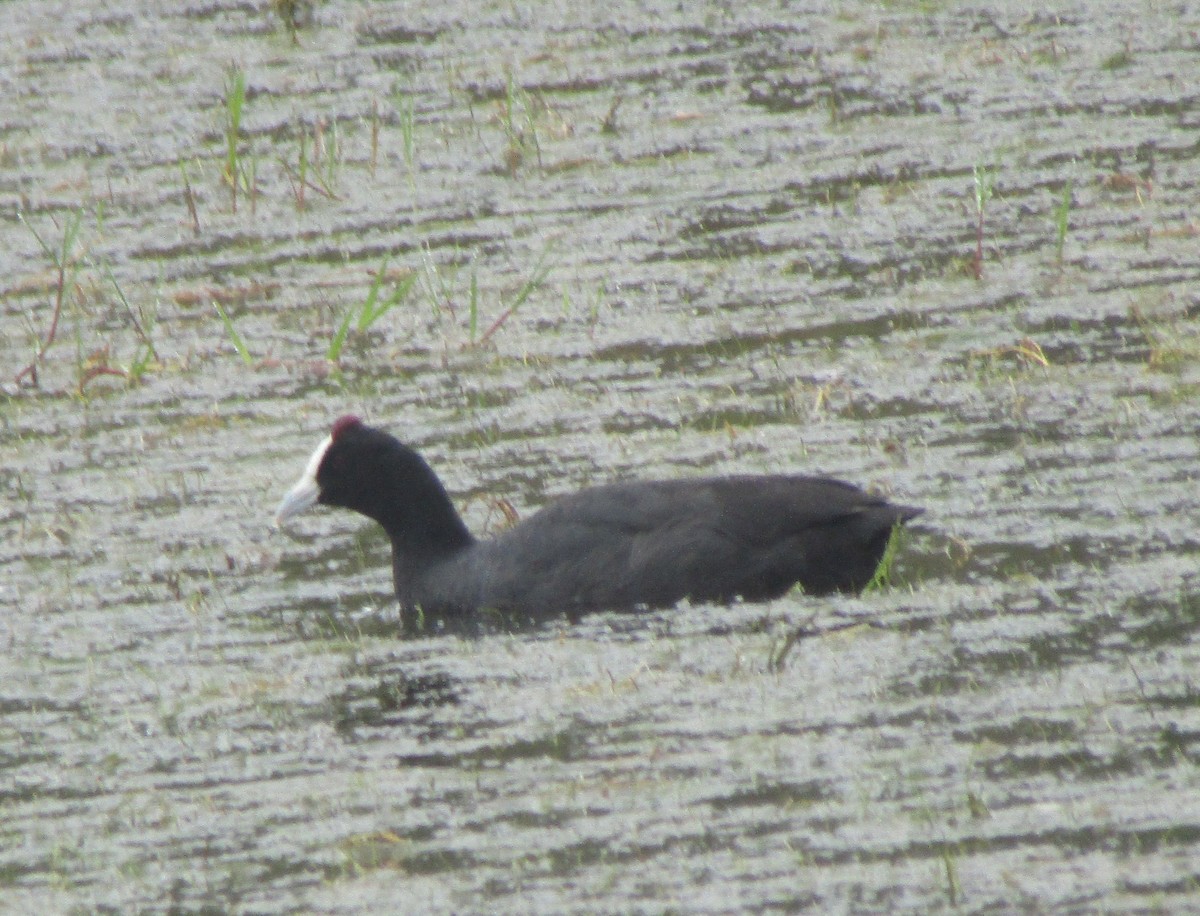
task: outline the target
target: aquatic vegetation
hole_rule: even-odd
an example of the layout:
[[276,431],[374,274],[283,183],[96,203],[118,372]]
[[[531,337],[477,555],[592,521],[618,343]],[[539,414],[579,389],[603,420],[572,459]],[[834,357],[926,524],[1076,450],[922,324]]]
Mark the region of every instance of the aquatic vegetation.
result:
[[[93,380],[102,376],[119,377],[131,383],[139,382],[158,357],[153,338],[157,317],[157,306],[150,310],[131,304],[108,261],[95,261],[88,256],[80,235],[85,214],[83,208],[71,212],[63,224],[59,240],[52,246],[22,213],[17,217],[33,236],[51,264],[53,280],[50,285],[53,301],[50,319],[44,334],[32,334],[36,343],[34,356],[14,377],[17,386],[40,387],[39,369],[51,349],[58,341],[64,318],[72,318],[75,387],[82,394]],[[137,341],[135,352],[125,366],[114,360],[113,351],[118,342],[111,331],[99,331],[88,319],[89,303],[103,303],[97,273],[107,280]],[[96,218],[98,228],[104,225],[103,207],[97,207]],[[81,267],[89,268],[85,274],[80,274]]]
[[229,339],[244,365],[248,367],[253,366],[253,359],[241,335],[235,326],[229,313],[217,299],[213,299],[212,303],[221,320]]
[[1057,266],[1061,269],[1063,262],[1063,253],[1065,241],[1069,226],[1069,218],[1072,199],[1072,183],[1069,179],[1064,185],[1054,212],[1056,234],[1055,239],[1055,258]]
[[415,105],[412,96],[396,91],[395,96],[395,102],[399,117],[399,124],[401,135],[401,150],[407,172],[410,191],[415,194],[416,189],[415,176],[416,147],[415,132],[416,128],[415,113]]
[[863,589],[864,593],[869,593],[887,588],[891,582],[891,578],[897,555],[900,551],[907,536],[903,524],[897,523],[893,527],[880,560],[872,577]]
[[82,218],[82,211],[76,211],[68,215],[57,245],[52,246],[47,243],[22,213],[18,213],[18,219],[32,234],[53,267],[55,279],[52,287],[54,302],[49,325],[31,361],[16,374],[14,381],[19,386],[27,378],[33,387],[39,386],[38,368],[46,354],[55,342],[69,288],[73,289],[79,260],[75,250]]
[[[138,350],[124,371],[125,377],[132,383],[139,382],[151,364],[158,361],[158,355],[153,340],[153,333],[157,323],[157,310],[148,312],[140,307],[135,308],[127,297],[110,265],[106,263],[102,268],[102,272],[109,281],[125,310],[139,342]],[[81,389],[87,380],[81,380]]]
[[1135,304],[1129,307],[1129,316],[1144,338],[1147,348],[1146,365],[1148,369],[1160,372],[1176,372],[1200,362],[1200,328],[1177,315],[1150,315],[1141,307]]
[[337,119],[327,121],[322,118],[316,120],[313,128],[312,165],[315,176],[329,197],[336,197],[335,188],[339,180],[343,158],[343,151]]
[[956,907],[962,898],[963,894],[961,883],[958,873],[957,858],[957,850],[955,844],[943,843],[941,847],[941,857],[945,872],[947,904],[951,907]]
[[[470,325],[470,344],[486,343],[519,309],[537,289],[541,287],[547,278],[553,266],[546,262],[553,248],[552,243],[546,246],[533,266],[528,276],[497,318],[491,323],[483,334],[476,338],[476,315],[473,307]],[[473,275],[472,280],[472,304],[477,298],[477,284]]]
[[[327,131],[323,120],[318,118],[314,121],[311,131],[302,119],[296,133],[295,166],[282,155],[278,156],[278,162],[289,184],[296,210],[303,211],[307,208],[307,192],[311,190],[329,200],[340,200],[334,188],[340,178],[343,154],[336,123]],[[372,125],[372,144],[377,143],[377,124]],[[371,170],[373,176],[375,151],[373,146]]]
[[202,233],[195,194],[188,175],[185,162],[180,159],[178,166],[183,184],[184,198],[188,213],[191,220],[194,234],[198,236]]
[[1112,72],[1122,70],[1130,67],[1133,61],[1133,57],[1128,44],[1125,48],[1106,57],[1100,64],[1100,69],[1106,71]]
[[226,148],[223,176],[230,189],[231,210],[237,212],[239,187],[244,183],[245,178],[239,152],[239,144],[242,116],[246,99],[245,74],[240,69],[232,68],[227,77],[225,87],[224,112],[225,116],[224,129]]
[[307,131],[302,123],[298,135],[297,167],[294,172],[288,163],[282,161],[282,166],[290,184],[297,211],[303,211],[306,207],[306,190],[310,185],[308,179]]
[[298,31],[311,23],[314,11],[313,7],[318,0],[270,0],[270,9],[285,28],[294,45],[299,44]]
[[510,176],[515,176],[531,150],[535,153],[539,168],[543,167],[541,145],[538,132],[537,118],[538,106],[529,92],[520,86],[513,71],[509,69],[506,73],[504,93],[499,102],[499,121],[507,142],[504,154],[505,169]]
[[[486,344],[518,311],[545,282],[554,266],[548,261],[555,247],[551,241],[545,246],[518,289],[507,302],[501,299],[501,311],[480,334],[479,328],[481,316],[480,287],[478,272],[473,261],[465,293],[467,309],[465,325],[466,340],[461,344],[464,349]],[[429,246],[422,246],[421,290],[432,313],[437,317],[449,315],[451,322],[459,322],[457,303],[462,295],[458,288],[458,278],[461,265],[454,263],[440,265],[433,258]]]
[[1037,366],[1043,368],[1050,367],[1050,361],[1043,349],[1034,339],[1027,337],[1014,344],[1003,345],[975,352],[971,356],[986,360],[990,365],[1008,357],[1012,357],[1021,365],[1025,367]]
[[[269,4],[162,5],[149,32],[114,5],[71,5],[66,44],[40,4],[8,4],[0,40],[21,79],[0,139],[9,217],[0,300],[7,369],[0,390],[6,757],[4,900],[21,911],[257,909],[390,911],[399,896],[426,910],[563,908],[723,910],[1187,908],[1196,892],[1197,835],[1163,786],[1182,784],[1196,761],[1196,435],[1200,388],[1195,197],[1200,151],[1189,137],[1188,27],[1173,7],[1139,6],[1132,53],[1108,74],[1099,65],[1124,45],[1120,10],[1089,7],[1087,18],[999,15],[945,3],[891,0],[882,6],[729,10],[665,4],[598,21],[584,9],[508,5],[463,18],[392,2],[327,10],[297,51]],[[505,498],[525,517],[561,490],[625,478],[801,470],[877,481],[930,506],[929,521],[899,553],[890,589],[830,604],[792,593],[769,605],[686,606],[648,615],[597,615],[488,639],[462,640],[401,618],[387,582],[385,538],[334,518],[306,520],[286,546],[260,520],[290,471],[278,459],[336,413],[353,410],[402,428],[446,465],[452,496],[476,531],[505,522]],[[225,84],[231,59],[246,75],[235,131]]]
[[377,321],[389,312],[409,295],[417,279],[417,272],[410,272],[407,277],[399,281],[388,295],[381,299],[380,295],[385,282],[388,278],[388,261],[386,257],[376,272],[366,296],[358,306],[347,309],[326,351],[326,358],[333,363],[338,362],[352,324],[359,333],[365,332]]
[[995,170],[986,168],[976,164],[973,169],[974,185],[974,195],[976,214],[976,246],[972,266],[974,276],[976,280],[981,280],[983,273],[983,250],[985,211],[987,206],[993,195],[995,184]]

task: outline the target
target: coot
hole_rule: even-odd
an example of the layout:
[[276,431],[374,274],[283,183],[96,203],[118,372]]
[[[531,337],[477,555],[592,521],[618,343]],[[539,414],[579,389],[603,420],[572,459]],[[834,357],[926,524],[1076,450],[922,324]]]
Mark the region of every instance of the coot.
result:
[[780,596],[798,583],[808,595],[860,591],[872,578],[894,527],[915,517],[923,510],[891,504],[839,480],[795,475],[740,476],[618,483],[590,488],[557,500],[494,538],[479,540],[471,535],[434,472],[419,454],[385,432],[350,416],[339,418],[313,454],[303,475],[278,506],[277,526],[316,503],[352,509],[380,523],[391,540],[395,590],[402,608],[450,620],[483,610],[535,615],[673,605],[684,597],[696,602],[760,601]]

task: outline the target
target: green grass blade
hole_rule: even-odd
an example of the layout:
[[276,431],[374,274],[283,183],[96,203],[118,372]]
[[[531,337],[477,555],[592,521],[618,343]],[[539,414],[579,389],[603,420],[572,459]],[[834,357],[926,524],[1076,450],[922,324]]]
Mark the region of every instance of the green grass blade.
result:
[[474,269],[471,275],[471,279],[469,291],[469,318],[468,322],[469,330],[469,340],[472,344],[475,342],[478,325],[478,282],[477,273]]
[[514,312],[542,285],[552,269],[552,265],[547,265],[546,261],[553,249],[553,245],[548,245],[543,251],[531,275],[518,292],[512,303],[509,307],[509,311]]
[[248,350],[244,341],[234,325],[230,316],[218,301],[213,300],[213,304],[223,323],[228,335],[244,364],[249,367],[253,365],[253,359]]
[[27,220],[22,212],[18,211],[17,216],[18,220],[28,229],[40,246],[45,254],[57,268],[57,252],[46,243],[33,225]]
[[974,187],[977,212],[982,214],[993,195],[995,183],[995,170],[977,164],[973,168]]
[[380,295],[387,273],[388,262],[385,258],[375,274],[367,295],[358,313],[357,330],[361,332],[368,330],[374,323],[385,315],[408,296],[416,282],[417,274],[413,273],[396,285],[390,295],[380,301]]
[[415,284],[417,277],[415,272],[398,284],[389,297],[385,300],[372,312],[367,321],[364,330],[405,299],[409,294]]
[[245,75],[240,69],[234,69],[231,73],[226,85],[227,129],[226,133],[227,147],[227,162],[228,170],[231,175],[236,172],[237,158],[237,142],[240,132],[240,125],[245,99]]
[[887,587],[890,583],[891,575],[896,557],[902,544],[905,534],[902,522],[897,522],[892,528],[883,554],[871,579],[863,589],[864,594],[875,592]]
[[344,316],[329,345],[326,355],[327,360],[334,362],[338,361],[348,333],[354,314],[354,310],[352,306],[346,310]]
[[385,257],[374,276],[366,297],[359,312],[359,319],[356,327],[360,332],[366,330],[375,319],[373,315],[376,302],[385,277],[388,261]]
[[1056,260],[1058,264],[1062,264],[1065,241],[1069,227],[1069,219],[1072,196],[1072,183],[1069,179],[1065,184],[1057,207],[1055,211],[1056,235]]

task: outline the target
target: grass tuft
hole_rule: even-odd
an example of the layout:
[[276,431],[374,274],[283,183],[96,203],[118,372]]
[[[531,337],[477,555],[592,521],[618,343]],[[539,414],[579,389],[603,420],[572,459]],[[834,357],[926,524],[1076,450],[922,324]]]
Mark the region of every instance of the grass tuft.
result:
[[1129,308],[1130,319],[1137,326],[1144,338],[1147,348],[1146,366],[1150,371],[1165,372],[1177,372],[1200,361],[1200,334],[1192,324],[1177,317],[1153,317],[1146,314],[1141,307],[1134,305]]
[[539,169],[543,167],[541,146],[537,125],[537,105],[529,92],[520,86],[513,71],[509,69],[506,73],[505,92],[500,104],[500,121],[507,143],[504,155],[505,168],[510,177],[515,176],[531,150],[535,153]]
[[1026,337],[1014,344],[1004,345],[972,352],[971,356],[993,362],[1010,357],[1015,358],[1022,366],[1031,367],[1049,368],[1051,364],[1050,360],[1040,345],[1032,337]]
[[897,522],[892,528],[883,554],[871,579],[863,589],[864,594],[880,591],[890,585],[895,560],[902,545],[907,536],[902,522]]
[[[54,299],[50,321],[44,334],[33,333],[37,342],[33,359],[14,376],[17,386],[40,387],[39,370],[47,354],[60,338],[64,321],[70,320],[74,349],[76,390],[81,396],[93,380],[102,377],[117,377],[132,383],[138,383],[159,357],[152,337],[157,323],[157,305],[151,309],[135,306],[126,295],[111,266],[106,260],[94,261],[80,242],[84,211],[80,209],[70,213],[62,227],[60,239],[52,246],[20,212],[18,218],[36,239],[54,269],[55,279],[51,287]],[[98,340],[92,340],[88,306],[101,300],[100,276],[106,279],[115,294],[115,305],[122,307],[136,339],[134,354],[126,366],[114,359],[115,340],[106,333],[112,323],[106,319]],[[95,213],[97,230],[102,232],[105,224],[104,207],[98,206]],[[88,270],[80,275],[83,265]]]
[[[467,288],[465,292],[467,309],[465,321],[466,340],[461,346],[463,350],[483,345],[493,338],[545,282],[553,267],[549,260],[555,246],[552,241],[544,248],[529,274],[506,305],[503,300],[501,313],[480,333],[481,320],[483,313],[481,292],[478,274],[473,264]],[[422,246],[422,291],[434,315],[440,320],[443,314],[449,315],[450,321],[456,324],[460,321],[459,310],[456,306],[463,294],[458,281],[461,264],[452,263],[443,267],[434,261],[427,246]]]
[[65,223],[59,244],[55,247],[49,246],[29,221],[19,212],[18,219],[29,230],[53,265],[56,276],[54,287],[54,304],[48,329],[30,362],[16,374],[14,381],[19,387],[27,377],[32,387],[38,387],[38,368],[49,349],[55,342],[69,288],[75,288],[74,278],[77,270],[78,260],[75,250],[83,215],[81,210],[70,214]]
[[158,355],[152,337],[157,321],[157,311],[148,313],[139,307],[135,309],[125,294],[110,265],[104,264],[103,271],[125,309],[139,341],[139,347],[125,372],[127,378],[132,384],[139,382],[151,364],[158,361]]
[[338,362],[352,324],[359,333],[365,332],[377,321],[389,312],[409,295],[417,279],[417,274],[413,272],[399,282],[386,298],[380,298],[387,275],[388,260],[385,258],[376,273],[366,296],[357,308],[352,307],[347,309],[327,349],[326,359],[334,363]]
[[[486,343],[508,319],[512,317],[537,289],[541,287],[550,273],[553,265],[546,263],[554,244],[548,244],[543,250],[532,271],[511,302],[478,340],[479,344]],[[471,345],[476,344],[473,327],[470,339]],[[473,276],[472,285],[473,294],[476,290]]]

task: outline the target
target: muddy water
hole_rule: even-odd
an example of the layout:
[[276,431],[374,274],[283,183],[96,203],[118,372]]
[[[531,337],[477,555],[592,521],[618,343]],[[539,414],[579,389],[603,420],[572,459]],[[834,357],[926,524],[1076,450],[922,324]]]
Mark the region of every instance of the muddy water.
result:
[[[1052,11],[934,4],[621,4],[556,13],[544,5],[319,4],[293,38],[270,11],[220,0],[198,4],[17,3],[0,6],[0,363],[4,396],[0,425],[0,908],[6,911],[491,912],[1177,910],[1194,902],[1200,857],[1197,545],[1200,322],[1195,10],[1156,3],[1067,4]],[[623,477],[793,470],[832,472],[927,508],[886,591],[857,598],[605,616],[480,637],[400,638],[382,537],[354,516],[314,512],[284,536],[268,529],[273,506],[333,417],[354,410],[426,451],[477,531],[584,484]],[[245,73],[236,204],[224,175],[229,67]],[[360,309],[382,271],[378,304],[414,282],[401,302],[327,358],[343,316]],[[48,330],[62,288],[56,341],[20,380]]]

